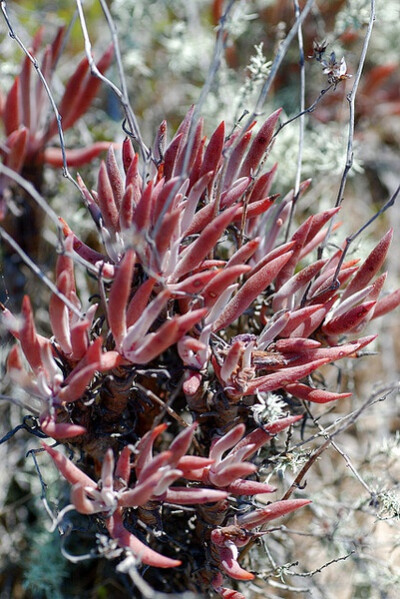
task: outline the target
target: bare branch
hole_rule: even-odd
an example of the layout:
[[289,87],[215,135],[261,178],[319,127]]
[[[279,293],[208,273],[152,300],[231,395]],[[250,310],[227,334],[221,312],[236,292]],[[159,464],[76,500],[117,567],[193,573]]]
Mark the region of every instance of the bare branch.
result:
[[296,19],[287,36],[280,46],[272,65],[271,70],[261,90],[254,109],[248,118],[246,125],[244,126],[244,130],[247,130],[249,125],[253,122],[254,118],[262,113],[262,109],[276,75],[285,56],[293,40],[297,33],[299,28],[302,24],[313,6],[315,0],[308,0],[305,5],[301,14]]
[[141,156],[147,164],[151,158],[151,151],[146,145],[141,135],[136,117],[129,102],[125,76],[123,69],[121,55],[118,41],[118,37],[114,22],[104,0],[100,0],[101,5],[104,13],[111,33],[115,51],[122,91],[113,82],[100,72],[96,65],[92,55],[92,47],[81,0],[76,0],[76,3],[85,44],[85,53],[90,66],[91,72],[110,88],[120,102],[125,114],[130,130],[133,139],[137,142]]
[[400,192],[400,184],[396,190],[388,201],[384,204],[380,210],[375,213],[360,229],[353,234],[346,238],[345,247],[339,261],[331,284],[332,288],[339,286],[338,276],[351,243],[368,227],[381,215],[389,208],[393,206]]
[[353,149],[355,114],[355,103],[357,91],[365,61],[374,23],[375,19],[375,0],[371,0],[370,16],[367,31],[365,37],[356,75],[355,76],[352,88],[347,97],[349,105],[349,125],[347,149],[346,162],[342,176],[335,206],[339,206],[343,200],[343,195],[346,184],[348,174],[352,167],[354,154]]
[[[295,181],[293,203],[292,201],[285,237],[285,241],[287,241],[289,237],[290,229],[299,196],[301,177],[304,138],[305,94],[305,74],[304,51],[302,28],[300,23],[297,33],[299,50],[300,76],[300,102],[299,125],[299,142]],[[298,0],[294,0],[294,5],[296,21],[300,18],[300,9]]]
[[226,42],[226,23],[233,6],[237,0],[230,0],[219,22],[213,55],[203,87],[202,87],[198,101],[195,106],[189,129],[187,142],[180,179],[172,189],[155,226],[153,235],[156,236],[161,227],[165,215],[168,211],[171,203],[183,181],[188,175],[187,171],[195,137],[196,128],[200,117],[202,108],[217,74]]

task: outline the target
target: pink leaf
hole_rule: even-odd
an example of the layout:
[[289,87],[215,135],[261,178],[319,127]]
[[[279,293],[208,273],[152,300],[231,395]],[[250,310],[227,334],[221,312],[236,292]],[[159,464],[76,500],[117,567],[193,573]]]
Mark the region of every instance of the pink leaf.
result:
[[393,229],[390,229],[371,252],[365,261],[359,268],[356,274],[346,289],[342,297],[342,300],[348,297],[352,294],[368,285],[368,284],[381,267],[385,259],[393,237]]
[[29,364],[34,372],[37,373],[42,369],[42,362],[40,352],[40,344],[34,323],[32,307],[29,296],[25,295],[22,304],[22,310],[23,324],[19,332],[19,337],[22,349]]
[[107,315],[110,328],[116,343],[117,349],[121,347],[124,336],[125,337],[127,329],[126,316],[126,308],[131,290],[135,260],[135,253],[132,249],[128,249],[120,263],[110,290],[107,311]]
[[250,496],[258,494],[269,493],[275,492],[276,488],[266,483],[251,480],[247,480],[237,479],[227,486],[226,489],[230,494],[239,495],[245,495]]
[[245,158],[240,173],[240,177],[254,175],[259,164],[271,141],[274,129],[282,109],[278,109],[267,118],[254,138]]
[[344,314],[332,319],[322,326],[323,333],[329,335],[337,335],[345,333],[353,329],[367,316],[369,312],[373,310],[376,304],[376,301],[369,301],[354,307]]
[[221,564],[226,573],[232,578],[239,580],[253,580],[255,576],[241,567],[235,558],[233,553],[230,547],[219,547],[218,549],[219,557],[221,561]]
[[124,186],[119,168],[116,160],[114,151],[111,145],[107,153],[106,162],[106,167],[108,175],[109,180],[113,191],[114,199],[115,204],[118,210],[120,210],[123,194]]
[[136,473],[139,478],[143,468],[147,465],[152,458],[152,453],[153,445],[155,440],[160,434],[166,430],[168,424],[160,424],[149,431],[141,438],[136,449],[137,451],[137,457],[135,467]]
[[400,305],[400,289],[397,290],[384,297],[380,300],[377,303],[374,310],[373,317],[374,319],[388,313],[396,308]]
[[79,483],[86,487],[96,488],[96,483],[79,469],[74,463],[62,454],[50,446],[43,442],[42,441],[42,446],[52,458],[56,466],[64,478],[73,485]]
[[243,394],[244,395],[251,395],[259,391],[266,392],[278,389],[307,376],[312,372],[332,360],[328,358],[324,358],[322,359],[316,360],[303,365],[289,368],[286,368],[274,373],[254,379],[247,383],[247,387]]
[[19,90],[20,86],[20,81],[19,77],[16,77],[12,86],[7,96],[3,112],[3,121],[5,129],[5,133],[7,137],[14,131],[18,130],[19,126],[23,123],[21,121],[20,104],[19,100],[20,92]]
[[219,240],[224,230],[231,222],[238,207],[234,206],[225,210],[207,225],[200,235],[184,252],[174,273],[175,278],[178,279],[185,274],[199,266],[202,261],[213,248]]
[[40,418],[40,425],[43,432],[50,437],[57,440],[63,440],[73,438],[82,435],[86,433],[86,429],[82,426],[70,423],[56,423],[51,415],[46,414]]
[[[98,157],[100,153],[107,151],[110,147],[110,142],[94,142],[94,143],[84,148],[76,149],[66,149],[66,159],[68,167],[78,167],[90,163],[93,159]],[[39,161],[52,166],[56,168],[60,168],[64,166],[63,154],[60,148],[54,147],[48,147],[40,154],[38,159]]]
[[303,415],[298,415],[296,416],[291,416],[280,419],[273,423],[266,425],[262,428],[258,428],[247,435],[240,441],[237,444],[234,448],[231,453],[235,454],[244,447],[248,445],[253,445],[254,447],[246,453],[244,454],[243,459],[247,459],[270,440],[275,435],[303,418]]
[[299,303],[299,300],[295,299],[295,294],[304,290],[307,284],[317,275],[326,261],[322,259],[313,263],[301,270],[295,275],[288,279],[279,289],[275,294],[273,300],[272,305],[274,312],[290,307],[297,307]]
[[20,127],[19,129],[12,132],[7,138],[5,144],[8,149],[8,152],[5,157],[4,163],[11,169],[19,173],[23,166],[26,157],[28,146],[28,129],[25,127]]
[[107,528],[111,537],[116,540],[119,546],[125,548],[129,548],[139,560],[145,564],[161,568],[166,568],[181,566],[181,561],[172,559],[164,556],[153,550],[143,543],[135,536],[126,529],[123,524],[122,511],[118,508],[111,517],[106,522]]
[[111,235],[115,234],[119,229],[119,215],[110,181],[104,161],[102,161],[100,166],[98,178],[98,186],[97,190],[98,194],[98,201],[105,227],[106,227]]
[[223,120],[212,135],[206,148],[199,176],[202,176],[211,171],[213,171],[215,176],[219,166],[221,158],[224,141],[225,131],[225,125]]
[[266,289],[286,262],[290,259],[291,251],[269,262],[262,268],[248,279],[233,298],[229,302],[225,309],[214,324],[213,329],[215,331],[225,328],[239,317],[250,305],[259,294]]
[[228,492],[205,488],[172,487],[167,490],[163,501],[180,505],[188,505],[197,504],[212,503],[226,499],[228,496]]
[[253,511],[237,517],[238,523],[240,526],[249,530],[262,525],[271,520],[280,517],[311,503],[311,501],[307,499],[289,499],[287,500],[277,501],[264,508]]
[[351,393],[335,393],[320,389],[310,387],[304,384],[298,383],[294,383],[286,386],[285,389],[290,393],[301,400],[314,402],[315,403],[321,403],[321,404],[349,397],[353,394]]
[[75,401],[82,397],[87,390],[87,388],[93,376],[94,372],[100,368],[100,362],[96,363],[93,363],[77,371],[79,372],[72,371],[68,378],[68,384],[60,390],[57,396],[60,402],[66,403]]

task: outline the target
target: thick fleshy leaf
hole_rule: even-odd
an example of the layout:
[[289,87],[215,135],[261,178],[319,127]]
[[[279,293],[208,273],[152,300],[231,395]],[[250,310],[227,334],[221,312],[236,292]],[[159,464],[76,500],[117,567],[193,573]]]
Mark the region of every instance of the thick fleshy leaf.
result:
[[155,440],[160,434],[166,430],[167,424],[163,423],[163,424],[158,425],[151,430],[146,433],[139,442],[137,448],[137,457],[135,467],[136,473],[139,478],[141,473],[143,469],[149,462],[152,458],[152,453],[153,445]]
[[282,309],[298,307],[301,298],[297,298],[295,294],[301,294],[305,289],[307,284],[317,275],[325,263],[325,260],[321,259],[306,267],[290,278],[283,284],[275,294],[273,299],[272,306],[274,311],[277,312]]
[[166,557],[153,550],[142,542],[125,528],[123,524],[122,511],[118,508],[111,517],[106,522],[107,528],[111,537],[116,540],[119,546],[124,548],[128,548],[132,551],[136,558],[145,564],[161,568],[165,568],[176,567],[180,565],[181,561]]
[[129,249],[120,263],[110,290],[107,311],[107,316],[110,327],[118,349],[122,346],[122,342],[127,330],[126,315],[126,308],[131,290],[132,281],[135,261],[135,252]]
[[115,234],[119,229],[119,213],[114,198],[113,190],[111,184],[107,171],[106,165],[104,161],[102,161],[100,166],[98,178],[98,187],[97,189],[99,205],[104,223],[106,227],[111,235]]
[[154,493],[157,484],[160,478],[160,474],[156,472],[146,478],[139,483],[132,489],[128,489],[127,491],[123,492],[117,504],[122,507],[134,507],[144,505],[150,500]]
[[[238,176],[239,169],[248,146],[252,137],[252,133],[251,129],[255,125],[255,121],[252,126],[241,138],[237,144],[235,141],[239,133],[233,135],[230,141],[226,145],[225,150],[229,152],[229,157],[227,163],[226,170],[223,183],[224,189],[228,189],[232,183]],[[231,148],[233,144],[233,148]]]
[[258,494],[269,493],[275,492],[276,488],[268,484],[257,481],[237,479],[226,487],[227,491],[235,495],[245,495],[250,496]]
[[234,206],[225,210],[216,217],[213,221],[208,224],[197,239],[184,251],[182,256],[174,273],[174,277],[177,279],[198,267],[209,252],[213,250],[226,227],[231,223],[235,213],[238,207]]
[[294,383],[286,386],[285,389],[290,393],[301,400],[314,402],[315,403],[327,403],[333,401],[350,397],[353,393],[335,393],[320,389],[312,388],[307,385],[299,383]]
[[2,115],[5,129],[5,133],[7,137],[14,131],[18,130],[19,126],[22,124],[21,120],[21,116],[19,98],[20,93],[19,91],[20,85],[20,81],[19,77],[16,77],[12,86],[7,96]]
[[42,441],[42,446],[51,457],[56,466],[64,478],[73,485],[79,483],[87,487],[96,488],[96,483],[79,469],[74,463],[61,453]]
[[388,313],[396,308],[400,305],[400,289],[397,290],[384,297],[378,301],[374,309],[373,317],[374,319]]
[[278,420],[261,428],[256,429],[247,435],[236,445],[232,451],[233,454],[239,451],[244,447],[250,445],[255,446],[243,456],[243,459],[247,459],[272,438],[277,434],[303,418],[303,415],[298,415],[294,416],[289,416]]
[[69,376],[67,385],[60,390],[57,396],[60,402],[66,403],[73,402],[81,398],[84,394],[94,374],[101,366],[101,362],[100,362],[90,364],[76,372],[72,371]]
[[82,426],[71,423],[59,423],[55,422],[51,416],[47,415],[45,417],[41,417],[40,421],[40,425],[43,432],[48,436],[54,438],[52,439],[63,441],[67,439],[71,439],[82,435],[86,433],[86,429]]
[[210,139],[204,154],[203,162],[201,168],[200,173],[200,177],[211,171],[213,172],[215,176],[220,163],[224,141],[225,133],[225,125],[223,121],[222,121],[213,134]]
[[238,524],[242,527],[250,530],[253,528],[260,526],[273,519],[280,517],[311,503],[311,501],[307,499],[289,499],[287,500],[277,501],[264,508],[259,509],[237,517]]
[[339,335],[352,330],[374,309],[376,302],[374,301],[369,301],[354,307],[344,314],[341,315],[336,318],[333,318],[323,325],[322,329],[323,333],[330,335]]
[[283,369],[265,376],[254,379],[248,382],[245,391],[240,395],[251,395],[257,392],[262,392],[273,391],[290,383],[305,377],[323,365],[331,361],[329,358],[323,358],[318,360],[310,361],[303,365]]
[[367,286],[375,274],[376,274],[383,264],[385,259],[393,237],[393,229],[389,229],[389,230],[371,252],[365,261],[359,268],[356,274],[346,289],[342,297],[343,300],[352,294]]
[[271,141],[276,123],[283,109],[278,109],[267,118],[254,138],[241,167],[240,176],[249,176],[255,173],[258,166]]
[[6,140],[5,144],[7,151],[5,158],[5,165],[18,173],[21,169],[25,160],[28,148],[28,129],[25,127],[20,127],[19,129],[11,133]]
[[174,487],[170,487],[167,491],[164,499],[162,500],[170,503],[174,503],[180,505],[188,505],[197,504],[212,503],[226,499],[228,497],[228,493],[224,491],[205,488]]
[[239,580],[252,580],[256,577],[253,574],[243,569],[239,564],[235,558],[235,555],[230,547],[224,546],[226,547],[219,547],[218,549],[219,557],[221,561],[221,564],[225,572],[232,578]]
[[34,323],[32,305],[29,296],[25,295],[22,304],[22,310],[23,324],[19,331],[19,338],[23,352],[30,366],[35,373],[39,372],[42,367],[42,363],[40,349],[40,344]]
[[245,477],[253,473],[257,470],[257,465],[246,462],[237,462],[220,469],[216,469],[215,471],[210,470],[209,475],[210,482],[214,485],[218,487],[226,487],[228,486],[238,479]]
[[210,451],[209,457],[218,463],[222,459],[222,455],[229,449],[235,446],[240,440],[242,438],[245,431],[245,427],[244,424],[239,424],[233,428],[214,443]]
[[291,251],[287,253],[266,264],[266,265],[250,277],[239,290],[237,294],[232,298],[222,313],[213,326],[213,330],[216,331],[226,327],[237,319],[250,305],[259,294],[266,289],[273,280],[279,271],[291,256]]

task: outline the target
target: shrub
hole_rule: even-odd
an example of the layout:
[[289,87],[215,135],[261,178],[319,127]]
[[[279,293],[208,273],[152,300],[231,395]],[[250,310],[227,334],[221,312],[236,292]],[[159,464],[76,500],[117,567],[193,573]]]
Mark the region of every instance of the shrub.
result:
[[[2,323],[17,341],[6,359],[9,381],[28,392],[23,404],[36,418],[34,432],[69,448],[69,458],[46,440],[41,445],[71,487],[69,510],[75,510],[97,526],[97,553],[119,560],[118,570],[128,572],[137,586],[137,567],[151,585],[174,593],[184,590],[227,597],[245,597],[229,588],[233,580],[249,581],[255,578],[251,565],[241,564],[254,541],[268,533],[269,522],[311,503],[303,493],[294,498],[295,484],[280,499],[263,505],[259,496],[276,490],[263,479],[264,459],[273,453],[275,435],[304,423],[309,405],[341,401],[352,394],[346,389],[329,388],[322,377],[328,366],[346,358],[356,361],[377,335],[360,336],[369,322],[395,309],[400,302],[400,289],[383,296],[386,273],[380,274],[394,233],[390,228],[362,262],[346,254],[355,235],[336,248],[332,242],[341,205],[312,214],[294,226],[294,210],[311,183],[307,179],[283,197],[271,193],[276,166],[267,162],[282,110],[278,109],[260,123],[252,118],[229,132],[223,121],[207,140],[198,108],[192,106],[169,142],[166,121],[161,122],[150,150],[132,128],[122,145],[120,160],[112,145],[98,169],[96,190],[91,190],[78,174],[76,182],[103,246],[92,248],[60,217],[63,235],[48,312],[51,335],[37,333],[30,297],[25,294],[21,317],[2,306]],[[11,99],[3,113],[6,125],[6,165],[20,172],[27,155],[27,145],[11,144],[10,137],[28,137],[25,104],[24,120],[11,119]],[[99,303],[81,303],[75,279],[75,263],[82,264],[99,285]],[[331,87],[347,79],[345,59],[321,59],[321,51],[314,47]],[[70,116],[69,98],[80,68],[69,81],[59,109],[69,127],[76,119]],[[296,479],[298,485],[330,438],[307,462]],[[57,127],[54,120],[40,139],[41,148]],[[83,85],[85,100],[73,114],[79,117],[90,102]],[[135,125],[120,93],[128,124]],[[223,15],[217,46],[223,40]],[[8,97],[19,94],[15,83]],[[89,62],[81,63],[86,78]],[[9,155],[18,157],[11,165]]]

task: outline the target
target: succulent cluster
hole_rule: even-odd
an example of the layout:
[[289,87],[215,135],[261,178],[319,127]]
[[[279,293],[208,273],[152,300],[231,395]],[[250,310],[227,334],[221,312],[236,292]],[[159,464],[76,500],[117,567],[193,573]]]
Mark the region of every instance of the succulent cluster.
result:
[[[44,48],[40,68],[43,80],[38,78],[34,85],[33,80],[36,56],[42,46],[44,29],[39,29],[32,41],[31,47],[21,66],[21,70],[8,93],[4,97],[0,92],[0,117],[3,122],[5,138],[0,147],[0,155],[4,165],[36,183],[40,177],[43,165],[63,166],[63,150],[59,147],[52,147],[47,145],[59,132],[59,123],[55,115],[49,120],[50,103],[43,81],[50,82],[57,64],[65,38],[66,28],[61,27],[52,43]],[[100,80],[92,76],[87,58],[83,58],[70,78],[60,102],[59,110],[62,115],[62,130],[65,131],[74,125],[88,110],[100,87]],[[106,142],[96,142],[85,148],[65,151],[69,166],[80,165],[89,162],[110,145]],[[7,202],[10,198],[9,186],[13,182],[1,173],[0,178],[0,221],[4,218]],[[112,44],[97,62],[97,67],[102,74],[110,66],[113,55]]]
[[[224,577],[246,581],[255,576],[240,565],[240,549],[268,530],[262,525],[309,503],[306,499],[285,499],[265,505],[257,503],[257,494],[274,492],[274,487],[257,479],[257,454],[273,436],[302,419],[301,401],[325,403],[351,395],[327,390],[312,373],[324,365],[346,357],[355,358],[376,336],[357,337],[368,322],[400,304],[399,290],[381,297],[386,274],[378,275],[389,249],[393,231],[388,231],[362,264],[356,259],[344,260],[344,246],[315,260],[314,255],[331,230],[338,208],[309,216],[285,241],[294,199],[293,191],[283,198],[270,193],[276,166],[263,169],[280,111],[273,112],[257,130],[256,123],[227,135],[222,122],[208,140],[203,133],[203,124],[192,107],[168,144],[166,122],[160,124],[149,160],[141,161],[128,137],[123,144],[120,167],[112,146],[100,167],[96,189],[91,191],[80,177],[77,181],[104,248],[103,253],[88,246],[62,221],[65,239],[56,269],[57,293],[53,293],[48,307],[52,338],[37,334],[29,296],[24,298],[21,318],[2,307],[2,320],[19,343],[9,353],[7,369],[10,379],[29,393],[28,407],[37,417],[43,433],[81,454],[79,465],[46,442],[43,446],[71,487],[71,503],[79,513],[97,517],[98,526],[139,562],[158,568],[174,568],[184,587],[198,592],[212,589],[224,598],[234,593],[224,585]],[[73,266],[78,259],[99,282],[100,304],[80,305]],[[277,392],[288,404],[288,415],[273,422],[257,423],[254,407],[267,402],[270,392]],[[174,538],[174,530],[184,528],[186,543]],[[297,414],[289,415],[292,399],[299,400]],[[303,182],[299,191],[304,194],[310,182]]]

